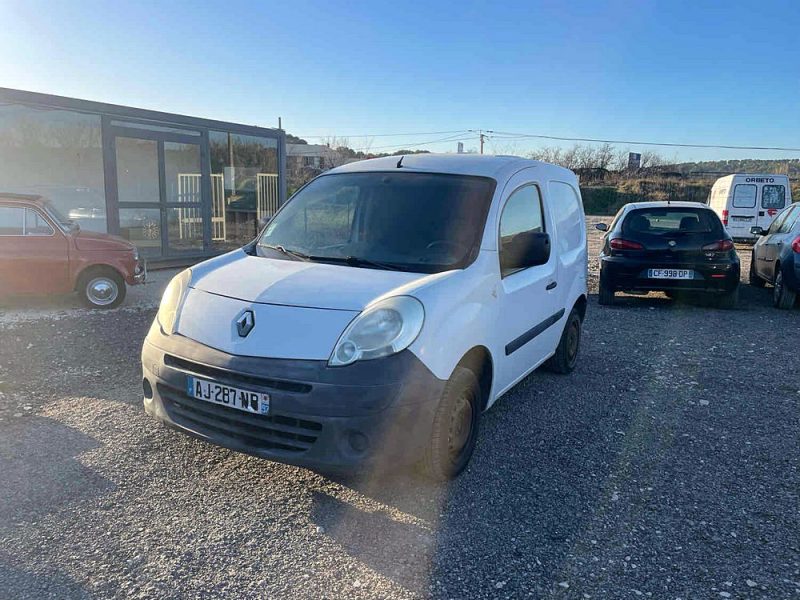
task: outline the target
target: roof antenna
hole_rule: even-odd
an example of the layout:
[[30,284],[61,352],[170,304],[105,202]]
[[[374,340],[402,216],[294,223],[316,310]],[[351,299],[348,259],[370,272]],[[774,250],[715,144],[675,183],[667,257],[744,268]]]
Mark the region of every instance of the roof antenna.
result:
[[397,163],[396,168],[402,168],[402,163],[404,158],[404,154],[403,156],[401,156]]

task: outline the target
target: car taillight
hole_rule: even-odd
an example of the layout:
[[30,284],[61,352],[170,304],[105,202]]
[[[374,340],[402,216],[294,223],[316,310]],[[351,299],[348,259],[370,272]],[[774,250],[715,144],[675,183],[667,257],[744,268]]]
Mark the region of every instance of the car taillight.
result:
[[792,250],[796,253],[800,254],[800,236],[799,236],[792,242],[791,246]]
[[724,239],[710,244],[705,245],[701,248],[706,251],[728,251],[733,249],[734,245],[732,241],[728,239]]
[[615,238],[610,241],[610,245],[612,249],[623,250],[639,250],[645,248],[642,244],[638,242],[627,240],[619,238]]
[[724,226],[728,226],[729,215],[729,211],[727,210],[723,210],[722,213],[722,222]]

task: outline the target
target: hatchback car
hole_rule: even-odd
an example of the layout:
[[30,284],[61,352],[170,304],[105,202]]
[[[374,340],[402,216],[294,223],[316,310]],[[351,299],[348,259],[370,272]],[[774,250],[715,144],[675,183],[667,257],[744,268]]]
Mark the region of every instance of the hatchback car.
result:
[[555,372],[568,373],[575,368],[587,302],[586,229],[576,175],[560,167],[512,157],[415,155],[362,161],[331,170],[303,187],[282,207],[252,244],[182,272],[169,284],[142,350],[144,405],[146,412],[178,429],[217,444],[270,459],[327,470],[348,470],[419,462],[436,479],[455,476],[467,465],[476,443],[480,414],[529,373],[544,363]]
[[778,215],[767,231],[755,225],[750,232],[759,237],[753,249],[749,277],[750,284],[757,287],[763,287],[768,282],[773,285],[773,302],[776,307],[786,309],[793,307],[800,289],[800,204],[793,204]]
[[616,291],[635,292],[663,291],[670,295],[685,293],[712,295],[721,308],[733,308],[737,302],[740,273],[740,262],[733,243],[717,215],[704,204],[691,202],[648,202],[627,204],[619,211],[610,227],[603,223],[597,224],[596,229],[606,232],[600,256],[599,304],[612,304]]
[[114,308],[123,302],[126,294],[126,286],[144,283],[146,276],[146,265],[133,244],[122,238],[102,233],[82,231],[79,226],[63,217],[52,204],[36,195],[0,194],[0,292],[0,296],[48,294],[61,294],[77,291],[86,307],[104,309]]

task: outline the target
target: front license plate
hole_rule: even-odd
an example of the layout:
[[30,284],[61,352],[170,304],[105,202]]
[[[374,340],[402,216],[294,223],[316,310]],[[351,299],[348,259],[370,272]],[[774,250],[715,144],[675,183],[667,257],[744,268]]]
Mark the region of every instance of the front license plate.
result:
[[657,279],[694,279],[694,274],[693,270],[683,269],[648,269],[648,278]]
[[187,393],[190,397],[252,413],[265,415],[269,412],[270,402],[269,394],[247,390],[207,380],[199,379],[195,377],[187,377]]

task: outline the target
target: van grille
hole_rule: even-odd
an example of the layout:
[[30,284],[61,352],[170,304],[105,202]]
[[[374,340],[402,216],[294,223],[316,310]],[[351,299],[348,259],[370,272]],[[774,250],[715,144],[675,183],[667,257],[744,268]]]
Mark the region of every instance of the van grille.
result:
[[171,355],[165,353],[164,358],[165,365],[187,372],[208,377],[217,381],[227,383],[231,385],[256,386],[291,392],[298,393],[309,393],[312,389],[311,384],[262,377],[230,371],[198,363]]
[[221,435],[236,441],[240,444],[256,450],[279,450],[294,453],[301,453],[310,449],[317,439],[322,429],[322,423],[278,415],[257,415],[191,398],[184,393],[159,383],[157,387],[165,409],[174,422],[196,432],[213,437]]

